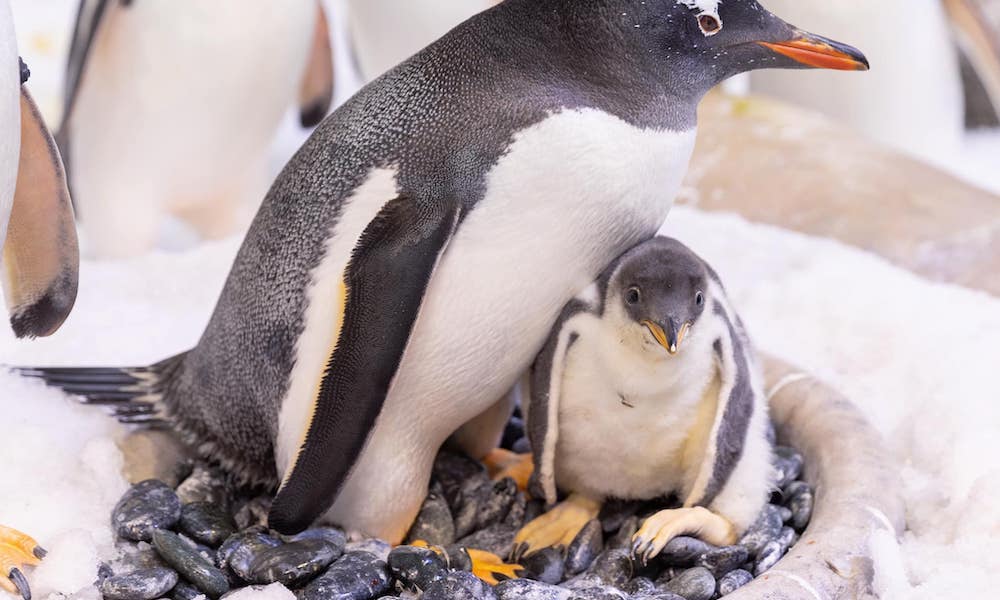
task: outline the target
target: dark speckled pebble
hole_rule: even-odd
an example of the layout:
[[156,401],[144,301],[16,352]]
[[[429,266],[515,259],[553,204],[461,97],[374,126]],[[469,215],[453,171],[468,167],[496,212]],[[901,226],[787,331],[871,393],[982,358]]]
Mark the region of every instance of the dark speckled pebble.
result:
[[757,519],[746,531],[738,543],[746,548],[752,556],[758,555],[767,543],[776,539],[780,534],[784,522],[777,506],[767,503]]
[[146,480],[131,487],[122,497],[113,509],[112,516],[112,524],[119,536],[131,540],[151,541],[153,530],[172,528],[181,516],[181,504],[175,492],[165,484],[157,480]]
[[699,558],[697,564],[708,569],[717,578],[722,576],[740,567],[749,557],[749,553],[745,547],[737,545],[733,546],[721,547],[706,553]]
[[714,549],[715,547],[697,538],[685,536],[679,536],[670,540],[664,547],[659,556],[659,562],[666,566],[670,566],[687,567],[693,565],[699,557]]
[[218,505],[205,502],[195,502],[183,506],[179,521],[181,530],[195,540],[212,547],[217,547],[235,532],[235,524],[229,514]]
[[455,542],[455,527],[450,508],[439,486],[437,489],[433,489],[425,499],[421,509],[409,532],[407,538],[408,542],[420,540],[424,541],[431,545],[442,546]]
[[798,478],[802,472],[803,462],[802,454],[792,448],[781,446],[777,446],[774,450],[774,466],[777,473],[777,480],[776,484],[779,488],[783,488]]
[[298,595],[298,600],[369,600],[380,597],[389,591],[390,576],[386,563],[370,552],[359,551],[347,553],[331,565],[326,572],[306,586]]
[[574,592],[564,588],[526,579],[516,579],[501,582],[494,588],[499,600],[569,600],[574,596]]
[[628,595],[623,591],[607,586],[595,586],[597,587],[586,588],[575,591],[572,600],[628,600]]
[[384,562],[388,560],[388,556],[392,549],[392,546],[384,540],[373,538],[363,540],[354,542],[349,542],[345,547],[345,553],[356,552],[370,552]]
[[760,552],[754,565],[754,576],[760,576],[776,564],[781,558],[784,552],[781,543],[776,540],[767,543]]
[[230,497],[230,491],[225,472],[220,468],[203,464],[197,464],[192,472],[177,488],[177,494],[183,504],[199,502],[208,502],[228,508],[228,504]]
[[510,507],[506,517],[505,516],[502,523],[518,530],[525,524],[525,517],[527,506],[527,501],[524,493],[518,493]]
[[106,600],[153,600],[160,597],[172,589],[178,583],[178,576],[175,571],[165,568],[151,568],[118,575],[114,575],[102,580],[99,587],[102,594]]
[[227,567],[244,580],[250,580],[253,562],[258,555],[266,550],[280,546],[282,542],[278,539],[263,532],[258,529],[251,529],[232,536],[225,541],[219,549],[217,553],[216,563],[220,568]]
[[716,579],[709,570],[702,567],[695,567],[682,572],[662,586],[661,590],[679,595],[688,600],[709,600],[714,596],[716,589]]
[[305,539],[264,550],[255,557],[251,565],[249,582],[259,584],[267,584],[279,582],[290,588],[298,587],[315,577],[341,555],[343,548],[321,538]]
[[234,514],[234,520],[239,530],[241,531],[254,526],[259,526],[266,527],[268,516],[272,502],[271,498],[267,496],[262,496],[247,500],[238,506]]
[[493,482],[485,475],[470,479],[462,483],[459,488],[456,504],[452,506],[456,538],[460,539],[476,531],[482,509],[491,496],[493,488]]
[[731,593],[753,580],[753,575],[747,571],[742,569],[738,569],[727,574],[720,579],[718,589],[720,595],[726,595]]
[[791,523],[794,529],[798,531],[803,531],[811,519],[814,502],[814,497],[810,487],[806,482],[796,481],[785,488],[784,494],[787,499],[787,505],[791,512]]
[[648,594],[640,594],[632,596],[629,600],[686,600],[686,598],[670,592],[662,591]]
[[516,483],[508,477],[495,482],[482,503],[476,521],[476,529],[482,529],[503,521],[507,516],[519,493]]
[[656,585],[652,580],[647,577],[641,576],[633,579],[623,586],[621,590],[633,595],[649,595],[657,593]]
[[472,549],[483,550],[502,557],[509,555],[513,547],[513,543],[517,530],[511,526],[501,523],[497,523],[484,529],[475,532],[458,541],[456,545]]
[[189,581],[211,598],[217,598],[229,590],[228,580],[222,572],[174,533],[157,529],[153,534],[153,545],[162,558]]
[[443,548],[444,556],[447,565],[449,569],[456,570],[471,571],[472,567],[472,561],[467,549],[456,544],[452,544]]
[[596,576],[606,585],[617,587],[624,586],[633,575],[633,564],[629,551],[620,549],[606,551],[599,555],[586,573]]
[[523,558],[518,561],[526,570],[526,577],[549,584],[558,584],[563,580],[566,572],[563,554],[559,548],[549,547]]
[[191,584],[184,581],[179,581],[175,587],[170,591],[170,598],[173,600],[194,600],[200,597],[204,597],[203,593]]
[[483,481],[489,481],[485,467],[480,463],[464,455],[447,452],[440,452],[437,456],[433,466],[432,479],[440,484],[445,497],[451,507],[453,516],[461,500],[462,487],[471,484],[473,488]]
[[587,523],[570,544],[567,549],[565,562],[566,572],[570,576],[578,574],[588,569],[595,559],[603,551],[603,531],[600,521],[595,519]]
[[639,528],[639,521],[638,517],[633,515],[622,522],[617,531],[606,541],[606,547],[613,549],[631,549],[632,538]]
[[282,536],[282,540],[288,543],[306,540],[323,540],[343,552],[347,542],[347,538],[345,534],[342,530],[332,527],[318,527],[306,530],[291,536]]
[[393,577],[397,579],[404,589],[411,591],[424,590],[433,582],[444,577],[446,567],[442,558],[432,550],[425,548],[409,546],[399,546],[391,551],[388,557],[388,566]]
[[422,600],[496,600],[497,596],[493,589],[483,581],[471,573],[463,571],[453,571],[448,573],[442,578],[429,585],[422,596]]

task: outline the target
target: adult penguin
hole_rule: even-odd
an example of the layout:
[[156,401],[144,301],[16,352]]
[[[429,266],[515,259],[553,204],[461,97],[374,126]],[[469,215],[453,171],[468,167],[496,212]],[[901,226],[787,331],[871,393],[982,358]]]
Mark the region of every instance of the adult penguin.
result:
[[451,434],[474,427],[473,447],[497,440],[507,416],[491,410],[533,361],[562,306],[596,277],[611,259],[656,232],[667,216],[694,144],[698,101],[711,87],[732,74],[760,67],[868,68],[858,50],[795,29],[750,0],[509,0],[472,18],[362,90],[324,122],[287,165],[266,198],[239,253],[210,324],[195,349],[147,369],[124,370],[39,370],[34,373],[67,390],[103,401],[131,396],[154,404],[150,418],[167,418],[208,456],[243,480],[277,486],[269,524],[280,532],[297,532],[320,518],[363,534],[400,542],[421,506],[435,453]]

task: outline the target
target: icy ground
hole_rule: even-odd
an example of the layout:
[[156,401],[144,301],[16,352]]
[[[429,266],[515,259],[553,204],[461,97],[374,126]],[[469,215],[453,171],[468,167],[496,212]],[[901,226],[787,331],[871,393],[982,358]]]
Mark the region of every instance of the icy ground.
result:
[[[760,347],[820,375],[853,398],[886,437],[900,465],[906,491],[908,530],[902,534],[902,547],[881,539],[878,581],[889,598],[995,598],[991,577],[1000,570],[1000,466],[997,462],[1000,409],[995,384],[1000,334],[1000,299],[960,288],[932,283],[851,247],[725,216],[677,208],[668,221],[667,231],[685,240],[717,267]],[[125,431],[95,410],[82,408],[58,393],[6,374],[0,374],[0,465],[0,522],[34,534],[51,554],[30,576],[37,598],[97,598],[91,587],[97,559],[111,553],[110,509],[126,485],[120,474],[121,457],[113,441]],[[144,365],[194,345],[207,320],[239,242],[235,239],[174,254],[163,253],[125,262],[83,262],[78,306],[54,339],[19,343],[0,326],[0,364]],[[58,65],[62,38],[51,30],[60,27],[45,11],[69,15],[71,0],[14,0],[23,51],[35,71],[32,84],[46,111],[57,111],[58,80],[47,65]],[[980,133],[969,140],[970,153],[954,159],[956,171],[1000,192],[1000,133]],[[294,148],[300,136],[290,127],[276,150],[276,164]],[[274,588],[267,597],[290,598],[288,592]]]

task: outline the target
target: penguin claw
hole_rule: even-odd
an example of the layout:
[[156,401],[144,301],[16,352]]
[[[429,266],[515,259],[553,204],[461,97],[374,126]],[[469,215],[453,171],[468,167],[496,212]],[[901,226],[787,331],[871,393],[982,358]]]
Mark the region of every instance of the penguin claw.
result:
[[568,546],[585,526],[599,514],[601,504],[580,495],[571,495],[568,499],[558,504],[553,509],[531,521],[520,530],[515,537],[514,543],[515,561],[549,547]]
[[509,477],[514,481],[520,491],[526,492],[534,469],[533,457],[531,453],[521,454],[516,453],[500,448],[495,448],[483,460],[492,479],[499,480]]
[[513,563],[505,563],[501,557],[485,551],[473,549],[466,549],[472,561],[472,573],[490,585],[495,585],[504,580],[519,578],[524,569],[521,565]]
[[646,519],[633,537],[632,552],[635,559],[646,565],[653,558],[658,555],[669,541],[680,535],[694,535],[713,545],[720,546],[730,545],[736,541],[735,529],[728,520],[702,507],[663,510]]
[[33,538],[11,528],[0,526],[0,570],[4,575],[0,580],[0,588],[14,594],[18,594],[25,600],[31,600],[31,594],[28,582],[22,570],[23,566],[33,566],[38,564],[47,553]]

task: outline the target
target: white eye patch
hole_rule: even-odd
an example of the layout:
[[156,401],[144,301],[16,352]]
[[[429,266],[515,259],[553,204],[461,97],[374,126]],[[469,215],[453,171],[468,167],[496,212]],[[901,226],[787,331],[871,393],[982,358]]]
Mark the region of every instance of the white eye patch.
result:
[[695,10],[699,11],[697,16],[699,27],[705,36],[711,36],[716,34],[722,30],[723,24],[718,12],[718,7],[722,0],[675,0],[680,4],[691,10]]

